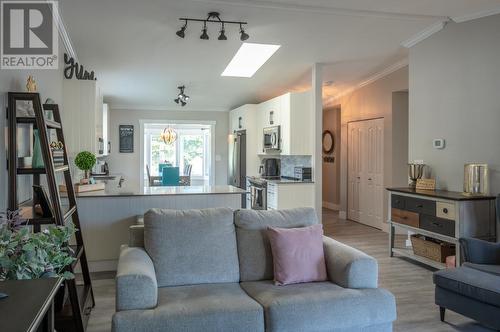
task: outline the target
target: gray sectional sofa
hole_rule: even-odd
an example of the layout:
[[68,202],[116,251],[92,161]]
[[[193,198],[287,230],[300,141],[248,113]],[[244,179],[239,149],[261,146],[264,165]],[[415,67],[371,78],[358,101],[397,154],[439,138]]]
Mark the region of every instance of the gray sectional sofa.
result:
[[205,331],[391,331],[393,322],[396,318],[396,309],[394,296],[386,290],[377,288],[378,267],[376,260],[361,252],[324,236],[324,247],[329,281],[282,286],[274,286],[271,249],[264,231],[268,226],[287,227],[300,227],[318,223],[315,210],[307,208],[277,211],[232,210],[223,208],[184,211],[153,209],[145,214],[143,227],[139,226],[132,227],[129,246],[122,246],[116,280],[116,312],[112,320],[113,331]]

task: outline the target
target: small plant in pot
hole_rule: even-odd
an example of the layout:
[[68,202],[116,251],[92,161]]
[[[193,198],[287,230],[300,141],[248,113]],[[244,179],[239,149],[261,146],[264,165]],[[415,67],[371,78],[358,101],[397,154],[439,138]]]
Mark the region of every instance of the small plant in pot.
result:
[[80,180],[80,184],[87,184],[90,182],[89,178],[90,178],[89,174],[91,169],[92,169],[96,162],[96,156],[92,153],[88,151],[83,151],[79,153],[78,153],[75,159],[75,164],[80,170],[84,171],[84,178]]
[[[0,281],[9,280],[34,279],[52,277],[62,277],[69,280],[75,276],[65,268],[75,261],[72,251],[68,244],[75,231],[74,225],[71,223],[65,226],[61,226],[51,225],[41,232],[33,233],[26,223],[26,220],[21,218],[18,211],[10,211],[0,215]],[[64,289],[61,292],[64,299]]]

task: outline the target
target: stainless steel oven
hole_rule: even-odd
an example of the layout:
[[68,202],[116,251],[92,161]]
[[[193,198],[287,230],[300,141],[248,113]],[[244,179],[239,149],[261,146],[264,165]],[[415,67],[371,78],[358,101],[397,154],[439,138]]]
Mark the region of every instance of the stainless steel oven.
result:
[[267,210],[267,183],[264,179],[250,178],[248,180],[250,188],[251,198],[251,209],[258,210]]
[[268,150],[279,150],[281,149],[280,144],[281,141],[280,136],[280,126],[275,126],[271,127],[268,127],[263,129],[263,148],[265,151]]

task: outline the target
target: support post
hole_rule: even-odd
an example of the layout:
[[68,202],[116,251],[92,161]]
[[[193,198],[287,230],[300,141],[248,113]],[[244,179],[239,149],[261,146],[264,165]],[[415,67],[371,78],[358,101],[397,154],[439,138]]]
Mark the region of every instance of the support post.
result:
[[323,110],[322,89],[323,85],[322,64],[316,62],[312,67],[312,107],[314,116],[313,127],[313,145],[314,143],[313,152],[313,163],[315,187],[315,207],[318,218],[321,223],[322,219],[322,142],[323,120]]

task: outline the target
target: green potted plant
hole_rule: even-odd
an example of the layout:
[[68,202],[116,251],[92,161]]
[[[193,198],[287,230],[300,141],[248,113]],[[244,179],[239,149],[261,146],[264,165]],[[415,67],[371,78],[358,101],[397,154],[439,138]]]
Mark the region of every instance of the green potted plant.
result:
[[47,277],[57,277],[61,276],[67,279],[73,278],[73,274],[66,270],[67,266],[73,263],[75,259],[68,243],[75,232],[74,224],[70,223],[65,226],[50,225],[42,232],[33,233],[22,218],[21,219],[17,210],[12,212],[8,212],[0,216],[0,281],[7,280],[32,279]]
[[75,159],[75,164],[80,170],[84,171],[84,177],[85,178],[80,181],[81,184],[88,184],[89,182],[89,171],[92,169],[96,162],[96,156],[92,153],[88,151],[83,151],[79,153],[78,153]]
[[[71,272],[67,271],[67,267],[75,261],[74,253],[68,245],[69,241],[75,233],[74,225],[71,223],[65,226],[50,225],[43,232],[33,233],[26,223],[26,220],[20,217],[19,211],[9,211],[0,215],[0,282],[6,280],[11,280],[32,279],[54,277],[62,277],[66,279],[71,279],[75,277]],[[66,294],[65,283],[62,283],[58,292],[55,298],[55,305],[56,311],[60,311],[63,306]]]

